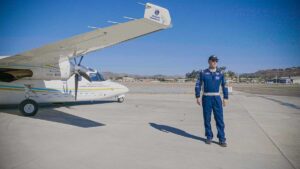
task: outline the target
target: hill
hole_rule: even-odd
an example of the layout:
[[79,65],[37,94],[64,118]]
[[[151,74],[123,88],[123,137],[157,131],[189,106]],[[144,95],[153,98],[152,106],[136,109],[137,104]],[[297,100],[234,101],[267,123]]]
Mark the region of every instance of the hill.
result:
[[283,68],[277,69],[272,69],[260,70],[253,73],[246,73],[240,74],[240,77],[250,78],[254,78],[271,79],[277,77],[285,77],[296,76],[300,76],[300,67],[289,67],[291,68],[287,68],[281,69]]

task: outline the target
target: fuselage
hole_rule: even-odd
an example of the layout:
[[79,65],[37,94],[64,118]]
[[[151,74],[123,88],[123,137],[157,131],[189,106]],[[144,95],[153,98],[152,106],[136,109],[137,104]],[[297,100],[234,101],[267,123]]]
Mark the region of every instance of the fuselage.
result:
[[[62,80],[19,80],[12,82],[0,82],[0,104],[18,104],[22,101],[29,96],[30,99],[34,100],[38,103],[44,103],[67,102],[75,102],[75,84],[74,75],[69,79],[64,81]],[[83,78],[80,79],[78,88],[77,101],[95,101],[119,96],[124,94],[128,92],[128,88],[120,84],[107,80],[101,79],[97,77],[92,77],[94,74],[90,74],[92,79],[91,83]]]

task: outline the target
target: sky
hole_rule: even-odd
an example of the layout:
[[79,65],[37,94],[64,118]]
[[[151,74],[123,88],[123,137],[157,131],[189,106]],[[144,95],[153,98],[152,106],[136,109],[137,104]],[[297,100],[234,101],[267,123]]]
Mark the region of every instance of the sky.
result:
[[[283,68],[295,66],[300,66],[300,1],[282,0],[201,0],[154,0],[149,2],[168,8],[171,13],[173,28],[158,32],[92,53],[87,54],[83,61],[83,65],[105,71],[146,75],[162,74],[169,75],[182,75],[193,70],[205,69],[207,65],[207,60],[210,55],[215,54],[220,58],[219,66],[226,66],[230,70],[240,73],[254,72],[258,70],[276,68]],[[145,3],[149,1],[137,0],[7,0],[0,0],[0,55],[13,55],[82,33],[93,31],[87,26],[106,27],[112,25],[108,20],[123,22],[129,21],[121,17],[128,16],[135,18],[143,18],[144,6],[137,4],[137,2]]]

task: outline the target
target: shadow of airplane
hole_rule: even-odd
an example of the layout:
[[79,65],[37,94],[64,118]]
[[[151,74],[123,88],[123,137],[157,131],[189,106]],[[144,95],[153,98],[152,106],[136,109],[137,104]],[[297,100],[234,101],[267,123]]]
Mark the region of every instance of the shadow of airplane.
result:
[[300,106],[286,102],[285,102],[275,99],[263,96],[259,96],[262,98],[275,102],[284,106],[290,107],[291,108],[298,109],[299,111],[300,107]]
[[[105,126],[105,124],[101,123],[71,114],[60,111],[55,109],[55,108],[62,107],[66,107],[70,108],[70,106],[80,105],[95,104],[96,104],[112,103],[116,101],[98,101],[93,103],[89,102],[68,103],[58,104],[42,104],[41,103],[39,112],[34,116],[32,117],[27,117],[29,118],[43,120],[69,125],[85,128],[87,128]],[[8,105],[6,106],[1,106],[0,108],[1,112],[0,113],[5,113],[20,116],[22,116],[18,109],[16,109],[16,105]]]
[[39,107],[50,107],[48,106],[55,107],[62,107],[71,108],[72,106],[87,105],[100,104],[115,103],[118,101],[106,100],[102,100],[104,101],[88,101],[72,102],[67,102],[65,103],[61,102],[57,103],[53,103],[39,104]]
[[[162,125],[154,123],[149,123],[150,126],[160,131],[168,133],[171,133],[181,136],[193,139],[198,140],[205,142],[206,140],[207,139],[197,136],[193,135],[189,133],[187,133],[187,132],[177,128],[165,125]],[[211,141],[214,143],[219,144],[219,143],[215,141]]]

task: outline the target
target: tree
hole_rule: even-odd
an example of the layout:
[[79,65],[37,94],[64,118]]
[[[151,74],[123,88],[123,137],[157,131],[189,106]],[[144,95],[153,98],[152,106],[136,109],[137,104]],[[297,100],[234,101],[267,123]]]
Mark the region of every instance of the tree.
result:
[[196,71],[194,70],[191,72],[186,73],[186,76],[184,76],[188,79],[193,79],[197,78],[200,72],[201,71]]
[[228,70],[226,73],[228,77],[232,78],[236,77],[236,73],[232,71]]
[[226,66],[223,66],[219,67],[220,70],[225,72],[226,68]]

